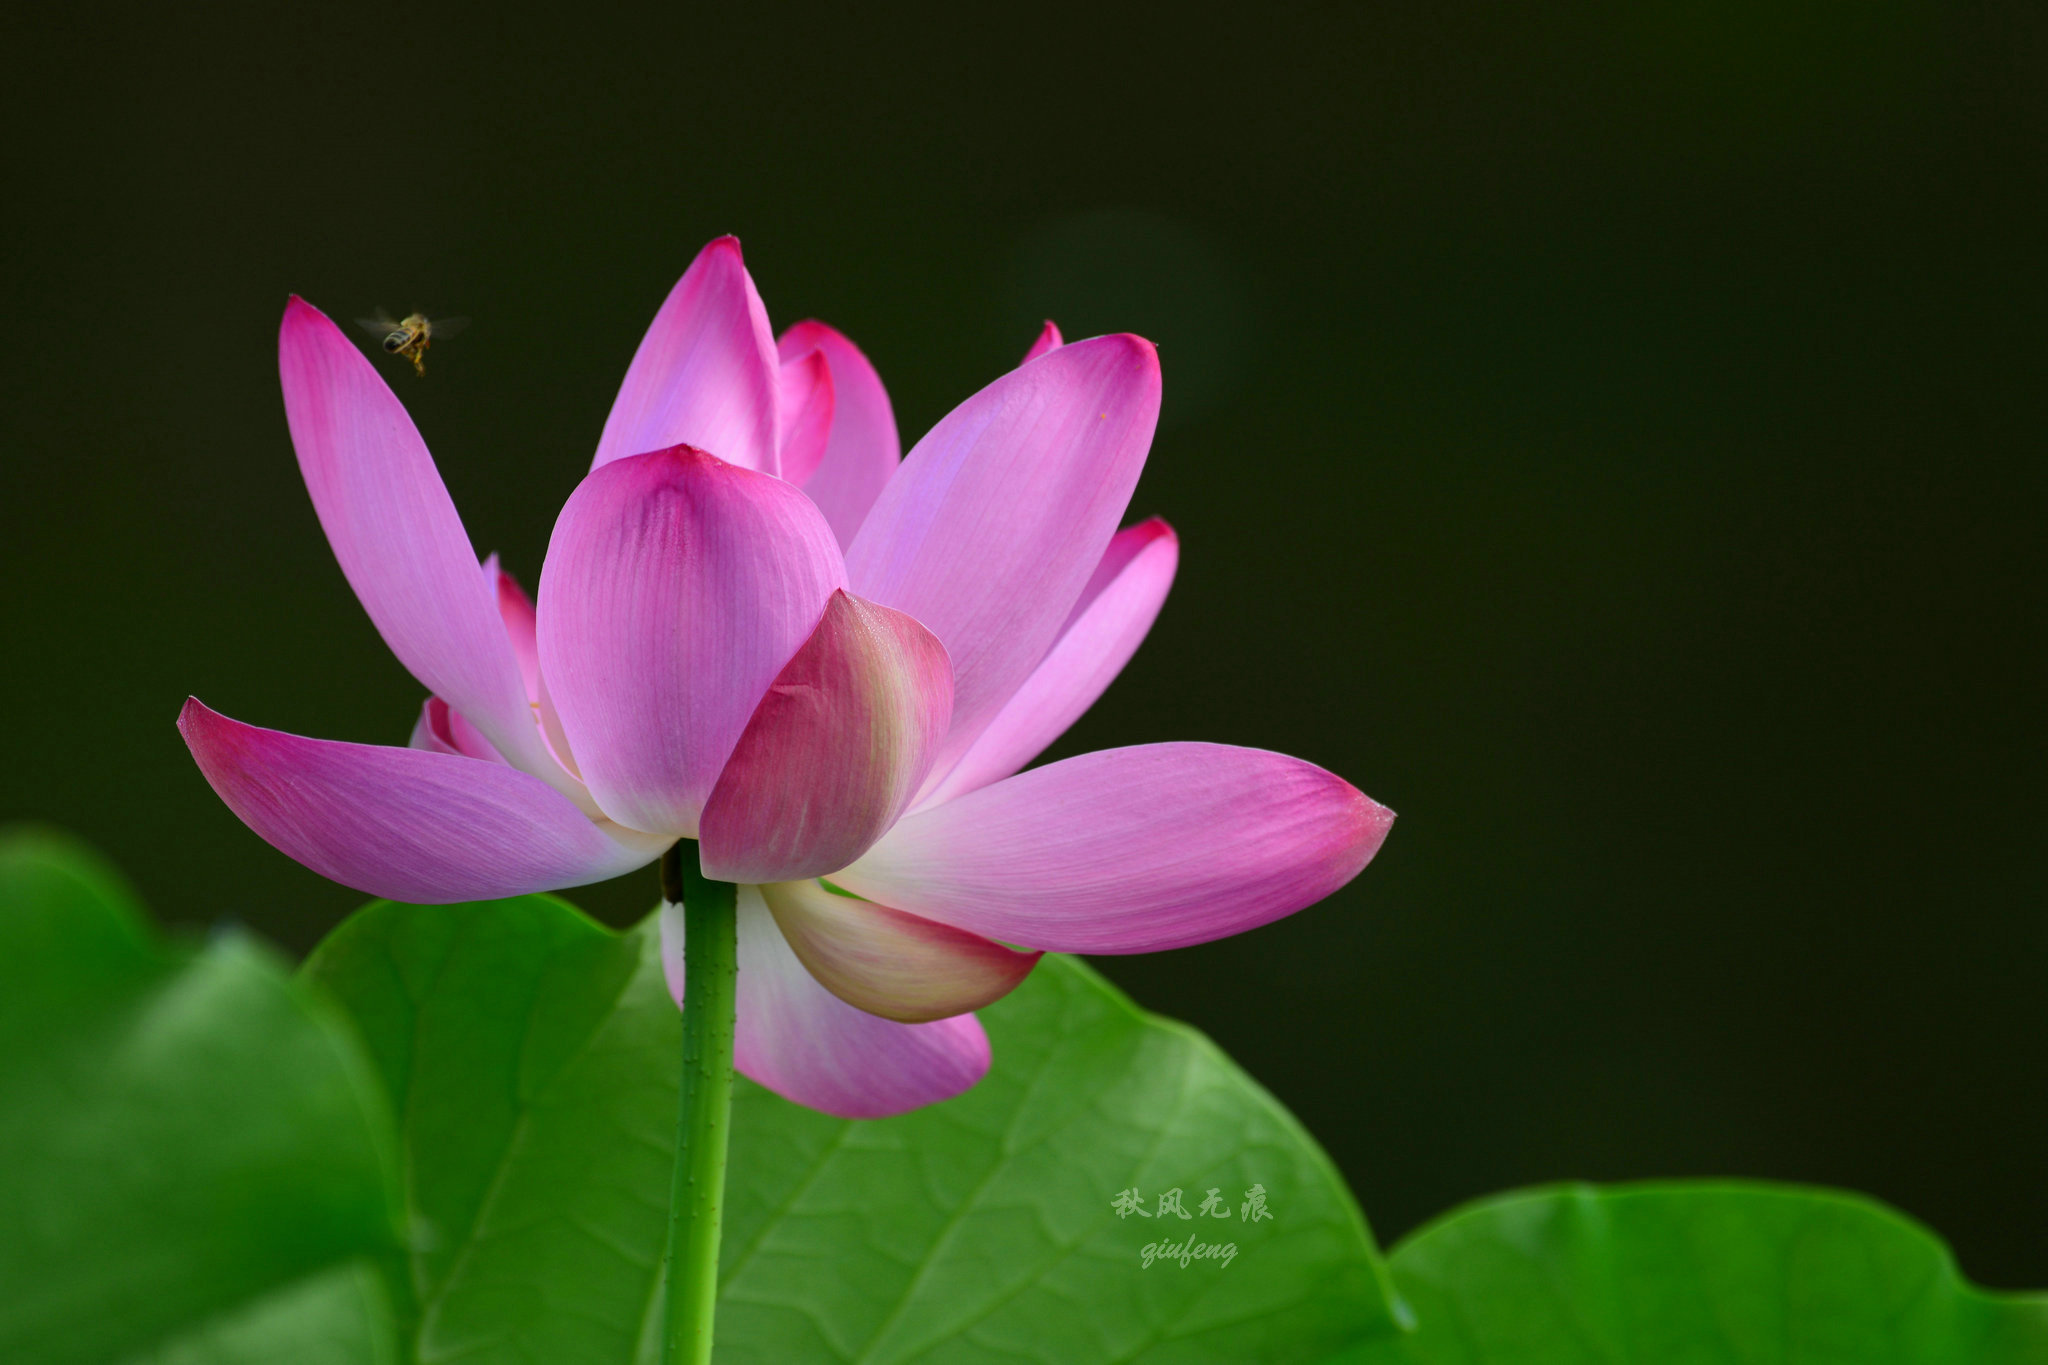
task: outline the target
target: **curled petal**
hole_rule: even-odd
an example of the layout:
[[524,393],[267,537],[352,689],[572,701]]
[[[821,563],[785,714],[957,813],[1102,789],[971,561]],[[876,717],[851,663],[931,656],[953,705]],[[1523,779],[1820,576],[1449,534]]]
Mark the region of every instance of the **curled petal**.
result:
[[814,978],[842,1000],[868,1012],[901,1022],[914,1023],[960,1015],[992,1003],[1019,985],[1043,954],[1017,951],[959,929],[827,889],[815,879],[762,885],[763,898],[788,944]]
[[448,724],[448,707],[438,698],[430,697],[423,703],[421,713],[408,740],[408,747],[443,754],[460,755],[461,751],[456,745]]
[[1043,329],[1026,353],[1021,363],[1027,363],[1059,347],[1064,343],[1060,330],[1052,320],[1048,319],[1044,323]]
[[634,828],[684,835],[695,831],[701,807],[763,694],[814,629],[832,592],[843,586],[843,562],[823,517],[802,493],[776,478],[740,468],[688,447],[616,460],[588,475],[568,500],[555,526],[541,582],[538,620],[541,671],[582,777],[605,814]]
[[687,443],[742,467],[776,473],[778,363],[766,313],[744,265],[738,240],[727,235],[705,246],[665,301],[632,360],[602,435],[592,469],[618,459]]
[[928,782],[928,794],[919,798],[919,806],[933,805],[1014,774],[1053,742],[1098,699],[1132,657],[1156,618],[1174,578],[1178,560],[1178,539],[1165,521],[1154,517],[1115,536],[1062,632],[1046,656],[948,774]]
[[408,747],[437,753],[452,754],[502,764],[506,760],[476,729],[438,697],[429,697],[423,704],[421,713],[408,742]]
[[770,685],[732,751],[702,811],[699,838],[704,875],[723,881],[758,883],[816,876],[851,863],[888,829],[918,789],[951,716],[951,677],[944,650],[930,633],[909,616],[834,591],[816,628]]
[[320,521],[345,576],[388,646],[412,675],[473,723],[510,762],[543,775],[552,769],[522,687],[520,672],[492,594],[447,490],[403,407],[363,355],[317,310],[294,296],[288,305],[280,332],[279,361],[288,422],[303,476]]
[[217,714],[192,698],[179,717],[179,728],[201,770],[220,798],[259,836],[319,874],[371,895],[417,903],[441,903],[494,898],[581,885],[620,875],[653,861],[670,841],[592,821],[546,782],[511,767],[440,752],[319,740],[249,726]]
[[834,414],[835,399],[829,362],[823,351],[815,348],[801,356],[781,362],[780,370],[780,413],[781,435],[780,474],[785,480],[800,487],[807,483],[824,459]]
[[[985,1032],[972,1013],[926,1023],[902,1024],[853,1007],[821,986],[791,951],[754,886],[738,887],[738,972],[735,1065],[741,1073],[793,1102],[842,1118],[878,1118],[907,1112],[961,1093],[979,1081],[989,1068],[990,1052]],[[682,1004],[685,948],[682,907],[667,904],[660,918],[663,958],[671,994]]]
[[849,546],[873,504],[900,464],[901,448],[891,404],[877,372],[862,352],[839,332],[814,320],[794,324],[780,339],[779,352],[785,363],[813,351],[824,354],[834,390],[831,427],[820,463],[806,479],[795,479],[826,516],[842,548]]
[[1382,844],[1394,815],[1328,771],[1284,755],[1224,745],[1175,742],[1091,753],[1026,772],[906,817],[854,865],[832,875],[834,882],[870,899],[1002,941],[1052,950],[1097,953],[1149,952],[1204,942],[1254,928],[1318,901],[1354,878]]
[[885,489],[846,554],[850,586],[865,597],[913,615],[938,636],[953,663],[955,688],[954,721],[938,763],[950,767],[1045,656],[1108,546],[1142,468],[1158,413],[1159,373],[1155,350],[1138,337],[1110,336],[1066,345],[1000,378],[948,415],[915,448]]

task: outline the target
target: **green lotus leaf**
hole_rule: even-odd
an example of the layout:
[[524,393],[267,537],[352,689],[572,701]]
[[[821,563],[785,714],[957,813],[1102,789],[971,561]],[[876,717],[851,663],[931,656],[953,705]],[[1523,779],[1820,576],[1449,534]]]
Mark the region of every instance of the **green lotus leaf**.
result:
[[[1143,1013],[1079,961],[1049,956],[1020,990],[983,1013],[995,1053],[992,1074],[965,1096],[910,1116],[849,1122],[799,1108],[743,1080],[735,1104],[721,1275],[719,1361],[790,1365],[806,1362],[1317,1362],[1357,1339],[1395,1331],[1384,1270],[1357,1207],[1320,1150],[1268,1094],[1193,1030]],[[680,1029],[649,929],[615,935],[557,899],[540,896],[447,908],[376,904],[341,926],[306,966],[353,1013],[393,1093],[405,1137],[409,1198],[423,1227],[401,1287],[413,1360],[608,1365],[651,1362],[674,1129]],[[1161,1255],[1162,1242],[1232,1245],[1231,1257]],[[1242,1203],[1253,1185],[1264,1191],[1270,1216],[1245,1224]],[[1112,1205],[1123,1190],[1137,1191],[1147,1212],[1117,1217]],[[1228,1219],[1196,1212],[1212,1187],[1231,1211]],[[1159,1211],[1158,1198],[1177,1187],[1187,1218]]]
[[384,1092],[346,1021],[262,947],[239,935],[223,935],[196,953],[159,948],[125,887],[95,857],[59,835],[27,829],[0,836],[0,1312],[0,1359],[12,1365],[105,1365],[110,1362],[210,1365],[287,1361],[321,1365],[376,1365],[396,1359],[395,1323],[374,1260],[401,1247],[397,1151]]

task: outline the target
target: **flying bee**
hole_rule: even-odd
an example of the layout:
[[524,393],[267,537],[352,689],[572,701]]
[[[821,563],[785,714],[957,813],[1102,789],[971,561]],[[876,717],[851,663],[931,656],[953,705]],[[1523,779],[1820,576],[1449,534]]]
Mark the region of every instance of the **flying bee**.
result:
[[357,318],[358,326],[378,337],[383,351],[410,360],[421,377],[424,373],[424,355],[433,341],[453,335],[468,323],[466,318],[430,319],[422,313],[415,312],[395,321],[381,307],[372,318]]

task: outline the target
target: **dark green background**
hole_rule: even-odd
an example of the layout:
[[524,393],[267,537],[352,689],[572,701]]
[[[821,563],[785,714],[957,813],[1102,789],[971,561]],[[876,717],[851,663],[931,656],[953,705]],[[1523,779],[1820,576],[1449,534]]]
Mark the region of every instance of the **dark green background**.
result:
[[[1147,20],[1105,4],[891,17],[877,10],[670,10],[611,21],[565,6],[544,26],[424,5],[136,15],[18,6],[6,36],[5,669],[4,811],[68,824],[111,854],[178,921],[240,920],[302,948],[360,900],[269,851],[209,795],[171,726],[188,691],[238,718],[324,736],[402,743],[420,699],[348,595],[297,480],[276,389],[273,330],[288,290],[342,317],[383,305],[472,315],[420,381],[390,365],[477,540],[533,582],[554,513],[584,468],[622,370],[661,297],[705,238],[737,231],[777,324],[816,314],[855,336],[883,370],[908,439],[1016,359],[1048,313],[1074,336],[1131,328],[1162,342],[1167,411],[1134,512],[1167,514],[1185,540],[1181,580],[1145,651],[1060,751],[1181,737],[1269,746],[1323,762],[1403,813],[1379,863],[1330,903],[1242,939],[1103,966],[1146,1003],[1205,1027],[1298,1112],[1338,1157],[1383,1236],[1480,1192],[1556,1177],[1745,1174],[1867,1189],[1938,1226],[1991,1285],[2048,1283],[2044,725],[2043,249],[2048,249],[2048,24],[2039,5],[1755,4],[1532,6],[1513,16],[1387,5],[1307,18],[1265,5]],[[582,897],[617,921],[651,902],[652,873]]]

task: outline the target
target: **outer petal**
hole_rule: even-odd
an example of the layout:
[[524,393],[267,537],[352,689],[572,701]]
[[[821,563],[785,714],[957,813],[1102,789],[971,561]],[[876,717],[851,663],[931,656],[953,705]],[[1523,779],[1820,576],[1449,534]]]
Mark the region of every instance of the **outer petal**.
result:
[[225,803],[262,838],[321,875],[366,893],[415,903],[441,903],[492,898],[580,885],[620,875],[654,860],[668,841],[593,822],[546,782],[507,766],[438,752],[317,740],[245,725],[213,712],[193,698],[182,711],[178,725],[204,775]]
[[1132,657],[1156,618],[1172,582],[1178,562],[1178,539],[1165,521],[1153,518],[1116,535],[1059,637],[1047,655],[948,775],[928,784],[929,792],[918,804],[933,805],[1011,775],[1044,750],[1094,703]]
[[539,774],[551,767],[522,687],[519,670],[494,600],[448,493],[404,408],[362,354],[317,310],[295,297],[289,302],[280,332],[280,369],[290,432],[314,507],[343,572],[388,646],[417,680],[468,718],[512,763]]
[[938,635],[953,662],[956,695],[953,726],[939,763],[950,766],[1044,657],[1100,560],[1139,476],[1157,417],[1160,389],[1156,352],[1140,338],[1113,335],[1064,346],[1001,378],[949,414],[917,445],[879,499],[846,555],[853,590],[915,616]]
[[822,875],[852,862],[895,822],[921,784],[951,715],[951,676],[944,649],[914,618],[835,591],[814,631],[767,689],[701,811],[700,854],[705,875],[726,882],[761,883]]
[[[991,1056],[985,1032],[972,1014],[925,1023],[901,1024],[854,1008],[817,984],[783,939],[756,887],[738,887],[738,986],[735,1063],[741,1073],[794,1102],[843,1118],[877,1118],[907,1112],[961,1093],[985,1075]],[[681,1003],[683,995],[683,916],[680,906],[664,906],[661,918],[663,956],[672,995]]]
[[1043,954],[1013,950],[963,930],[829,890],[815,879],[765,884],[760,891],[788,945],[814,978],[839,998],[867,1012],[910,1024],[955,1016],[986,1006],[1017,987]]
[[716,239],[703,249],[664,302],[628,370],[601,437],[593,469],[617,459],[688,443],[743,467],[776,473],[778,362],[765,311],[743,263],[739,241],[729,236]]
[[614,461],[586,477],[567,502],[555,527],[539,592],[539,641],[542,672],[583,779],[606,814],[637,829],[689,834],[731,750],[771,682],[813,631],[833,590],[843,586],[843,565],[829,528],[808,498],[781,480],[739,468],[687,447]]
[[802,487],[823,462],[833,420],[835,399],[829,363],[822,350],[814,349],[804,354],[781,362],[779,391],[781,433],[780,474],[787,481]]
[[1349,882],[1379,849],[1394,815],[1340,779],[1305,761],[1269,752],[1214,744],[1172,743],[1096,752],[1038,768],[905,818],[859,862],[833,875],[833,882],[875,900],[1000,940],[1054,950],[1103,954],[1152,951],[1204,942],[1253,928],[1312,904]]
[[848,546],[882,490],[900,466],[901,446],[890,402],[875,368],[851,341],[832,328],[813,320],[794,324],[782,337],[778,349],[785,362],[814,350],[824,353],[831,373],[834,398],[832,424],[822,460],[808,479],[797,480],[825,515],[842,547]]
[[1022,363],[1027,363],[1059,347],[1064,343],[1060,330],[1052,320],[1048,319],[1044,324],[1043,329],[1025,355]]

